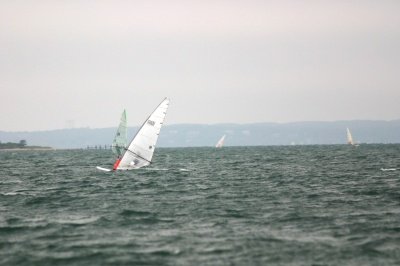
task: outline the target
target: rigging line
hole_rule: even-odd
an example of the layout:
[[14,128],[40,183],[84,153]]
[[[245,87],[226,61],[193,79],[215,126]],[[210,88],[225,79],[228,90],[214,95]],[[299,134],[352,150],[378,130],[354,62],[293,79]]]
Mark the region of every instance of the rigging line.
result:
[[146,159],[134,152],[126,148],[125,149],[125,150],[133,154],[141,159],[142,159],[150,163],[152,162]]

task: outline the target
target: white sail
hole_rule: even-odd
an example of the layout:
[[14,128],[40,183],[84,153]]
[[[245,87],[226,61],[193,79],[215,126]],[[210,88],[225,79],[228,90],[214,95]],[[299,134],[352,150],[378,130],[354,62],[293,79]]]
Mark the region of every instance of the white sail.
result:
[[225,138],[226,135],[223,135],[220,140],[219,140],[215,146],[216,148],[220,148],[223,147]]
[[141,127],[138,131],[133,139],[127,148],[118,165],[116,169],[127,170],[140,168],[146,166],[150,164],[152,159],[156,143],[162,126],[164,121],[169,104],[169,99],[165,98],[148,118]]
[[113,141],[112,146],[112,151],[119,156],[121,156],[125,151],[125,149],[127,145],[127,126],[126,111],[124,110],[121,116],[120,123]]
[[355,145],[354,144],[353,138],[349,129],[348,127],[347,129],[347,143],[351,145]]

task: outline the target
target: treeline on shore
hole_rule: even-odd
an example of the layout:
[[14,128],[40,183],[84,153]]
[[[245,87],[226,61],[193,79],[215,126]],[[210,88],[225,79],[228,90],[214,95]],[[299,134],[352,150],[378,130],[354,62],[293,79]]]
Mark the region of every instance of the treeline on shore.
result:
[[28,146],[26,140],[22,140],[17,143],[13,142],[2,143],[0,140],[0,149],[37,149],[50,149],[50,147],[36,146]]
[[15,143],[11,142],[3,143],[0,141],[0,149],[13,149],[24,148],[28,145],[27,144],[26,140],[20,140],[19,143]]

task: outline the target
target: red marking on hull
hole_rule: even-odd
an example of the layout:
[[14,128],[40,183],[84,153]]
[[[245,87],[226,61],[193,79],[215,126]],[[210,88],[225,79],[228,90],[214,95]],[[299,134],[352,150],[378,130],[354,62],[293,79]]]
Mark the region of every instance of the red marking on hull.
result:
[[116,170],[118,167],[121,161],[121,160],[119,157],[114,164],[113,166],[113,170]]

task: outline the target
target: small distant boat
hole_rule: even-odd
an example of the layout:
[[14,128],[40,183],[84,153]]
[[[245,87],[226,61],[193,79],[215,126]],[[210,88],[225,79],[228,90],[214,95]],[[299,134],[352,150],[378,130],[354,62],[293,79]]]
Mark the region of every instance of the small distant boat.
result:
[[[96,168],[103,171],[128,170],[137,169],[151,164],[157,140],[166,115],[167,110],[169,106],[169,99],[166,97],[150,115],[143,124],[127,147],[124,143],[124,135],[126,131],[126,113],[124,112],[121,118],[121,121],[115,137],[113,143],[113,152],[117,154],[117,159],[114,164],[112,169],[104,168],[99,166]],[[115,152],[114,150],[115,145]]]
[[224,142],[226,135],[223,135],[219,140],[215,146],[217,148],[221,148],[222,146],[223,148]]
[[347,128],[347,144],[354,146],[360,146],[357,144],[355,144],[351,133],[349,128]]

